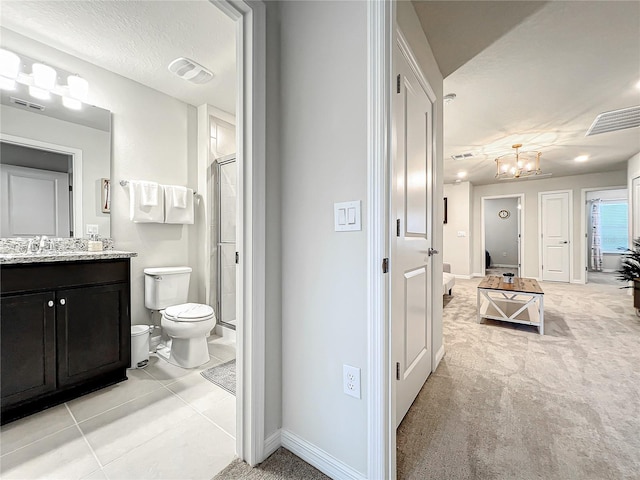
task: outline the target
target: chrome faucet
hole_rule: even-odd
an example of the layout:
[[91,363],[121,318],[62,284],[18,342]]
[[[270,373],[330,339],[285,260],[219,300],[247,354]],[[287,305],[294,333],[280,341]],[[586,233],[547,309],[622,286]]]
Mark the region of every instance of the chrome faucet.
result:
[[43,235],[44,236],[35,236],[34,238],[30,239],[27,248],[27,253],[39,253],[44,250],[48,242],[50,242],[47,236]]

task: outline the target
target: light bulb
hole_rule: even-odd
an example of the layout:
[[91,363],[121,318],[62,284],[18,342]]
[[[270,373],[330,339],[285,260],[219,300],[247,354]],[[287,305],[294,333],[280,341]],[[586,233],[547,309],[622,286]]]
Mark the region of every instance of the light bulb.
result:
[[507,172],[509,168],[507,164],[503,164],[502,166],[502,170],[503,172]]
[[2,76],[0,76],[0,89],[3,90],[15,90],[16,82],[14,79],[9,78]]
[[82,107],[82,103],[80,100],[73,98],[63,96],[62,99],[62,104],[67,108],[74,110],[80,110]]
[[0,75],[9,79],[13,79],[17,78],[20,68],[20,58],[14,53],[10,51],[4,49],[0,49]]
[[52,67],[39,63],[34,63],[32,66],[33,78],[35,86],[41,89],[52,90],[55,86],[56,81],[57,73]]
[[72,98],[83,101],[86,101],[88,93],[89,86],[87,81],[83,78],[77,75],[67,76],[67,80],[69,89],[69,93]]
[[511,170],[511,174],[514,174],[515,176],[515,174],[517,171],[518,170],[514,167],[512,167]]
[[531,171],[532,167],[533,166],[529,163],[526,164],[526,169],[527,171]]
[[49,100],[50,98],[50,93],[48,90],[33,86],[29,86],[29,93],[32,97],[43,100]]

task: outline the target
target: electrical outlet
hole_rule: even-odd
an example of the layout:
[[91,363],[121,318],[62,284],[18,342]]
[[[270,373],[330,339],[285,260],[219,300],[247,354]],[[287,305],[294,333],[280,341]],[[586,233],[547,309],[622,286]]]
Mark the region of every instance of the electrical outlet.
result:
[[343,367],[343,389],[345,394],[352,396],[359,399],[361,398],[361,380],[360,369],[355,367],[350,366],[345,364]]

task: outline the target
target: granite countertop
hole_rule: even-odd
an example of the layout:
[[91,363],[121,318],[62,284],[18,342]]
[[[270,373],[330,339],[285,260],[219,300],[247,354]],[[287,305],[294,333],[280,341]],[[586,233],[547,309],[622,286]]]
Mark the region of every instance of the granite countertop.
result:
[[55,252],[47,251],[36,253],[14,253],[0,254],[0,265],[15,264],[38,263],[63,262],[94,260],[102,260],[137,257],[137,253],[117,250],[104,250],[95,252],[83,251],[63,251]]

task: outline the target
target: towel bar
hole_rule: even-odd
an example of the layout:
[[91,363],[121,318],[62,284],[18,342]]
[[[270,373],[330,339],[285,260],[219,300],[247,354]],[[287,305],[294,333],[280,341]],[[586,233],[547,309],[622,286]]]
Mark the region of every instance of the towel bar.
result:
[[[120,180],[120,182],[119,182],[122,187],[125,187],[129,185],[129,181],[127,180]],[[193,193],[194,197],[195,196],[197,195],[197,191],[194,190]]]

